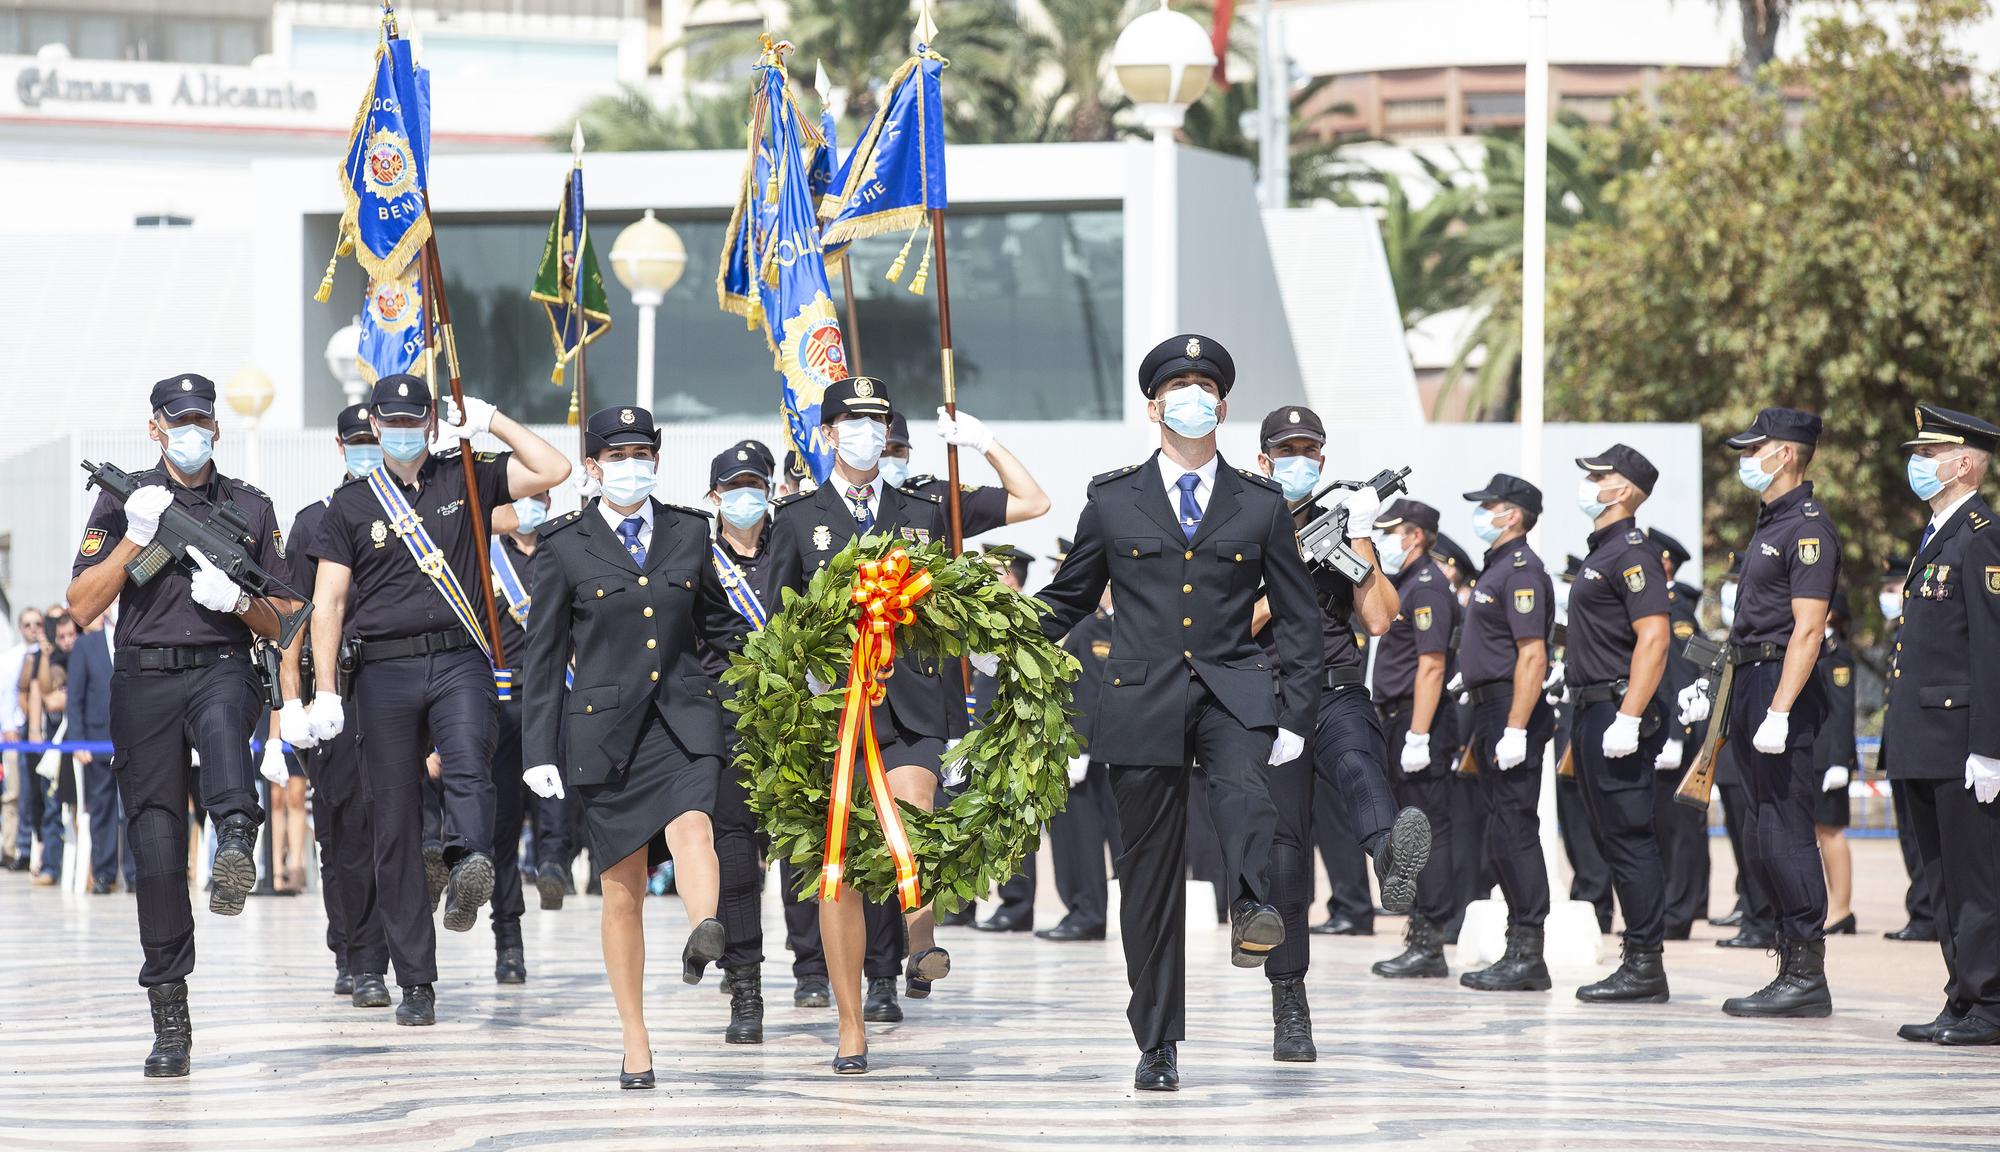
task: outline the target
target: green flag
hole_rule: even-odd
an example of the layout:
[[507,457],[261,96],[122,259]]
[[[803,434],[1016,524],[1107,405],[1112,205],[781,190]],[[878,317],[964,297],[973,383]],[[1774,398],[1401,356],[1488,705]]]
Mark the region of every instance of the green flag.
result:
[[545,306],[550,320],[556,359],[551,382],[563,385],[565,366],[574,359],[582,346],[595,339],[611,326],[608,302],[583,208],[583,176],[580,164],[569,173],[557,212],[552,221],[530,296]]

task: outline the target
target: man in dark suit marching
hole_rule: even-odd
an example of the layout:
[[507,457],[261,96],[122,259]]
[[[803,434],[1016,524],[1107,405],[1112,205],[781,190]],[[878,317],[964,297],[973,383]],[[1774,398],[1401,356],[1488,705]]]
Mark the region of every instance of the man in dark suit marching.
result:
[[[1313,725],[1323,667],[1318,606],[1280,485],[1256,472],[1227,466],[1216,452],[1216,434],[1235,375],[1233,360],[1216,340],[1181,334],[1152,349],[1138,371],[1150,418],[1161,425],[1162,448],[1151,459],[1093,479],[1067,560],[1039,597],[1052,608],[1043,632],[1057,640],[1096,609],[1108,583],[1118,610],[1091,735],[1097,757],[1108,763],[1125,852],[1120,856],[1122,937],[1132,991],[1128,1017],[1143,1054],[1134,1077],[1138,1090],[1176,1091],[1179,1080],[1176,1045],[1184,1033],[1184,848],[1190,779],[1197,762],[1206,776],[1213,819],[1221,839],[1232,924],[1232,963],[1257,968],[1285,935],[1265,877],[1276,821],[1264,769],[1297,758]],[[1269,597],[1279,668],[1252,637],[1252,614],[1261,590]]]

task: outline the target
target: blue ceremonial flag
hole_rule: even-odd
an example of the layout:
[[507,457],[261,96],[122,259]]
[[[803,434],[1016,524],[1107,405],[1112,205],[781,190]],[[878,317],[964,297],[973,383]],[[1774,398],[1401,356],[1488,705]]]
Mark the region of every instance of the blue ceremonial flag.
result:
[[363,302],[360,341],[357,359],[360,375],[371,385],[378,377],[398,373],[425,375],[426,314],[420,261],[412,260],[400,276],[379,280],[370,277]]
[[424,195],[428,154],[428,77],[418,77],[408,40],[385,38],[376,51],[375,78],[351,128],[341,174],[344,208],[341,231],[354,245],[356,258],[372,279],[385,280],[399,276],[431,234]]
[[767,326],[767,291],[761,290],[757,255],[762,252],[778,205],[775,186],[773,102],[783,111],[786,77],[781,69],[759,69],[759,87],[753,96],[747,133],[749,153],[738,197],[727,227],[717,282],[718,304],[726,312],[744,317],[746,326],[754,330]]
[[942,58],[920,43],[917,55],[905,62],[892,77],[881,107],[834,177],[831,190],[820,206],[819,213],[826,222],[822,242],[828,255],[837,255],[853,240],[892,231],[914,229],[926,221],[929,211],[946,209],[945,144],[941,88]]
[[808,187],[816,209],[831,188],[835,174],[837,150],[837,123],[831,110],[822,109],[820,127],[823,143],[815,150],[808,174]]
[[768,67],[775,88],[770,89],[771,150],[777,199],[769,231],[758,254],[759,278],[766,291],[764,303],[769,339],[783,377],[782,408],[792,444],[822,482],[832,469],[832,453],[820,425],[820,401],[827,387],[850,374],[837,312],[831,298],[803,148],[823,143],[803,120],[786,87],[781,62]]

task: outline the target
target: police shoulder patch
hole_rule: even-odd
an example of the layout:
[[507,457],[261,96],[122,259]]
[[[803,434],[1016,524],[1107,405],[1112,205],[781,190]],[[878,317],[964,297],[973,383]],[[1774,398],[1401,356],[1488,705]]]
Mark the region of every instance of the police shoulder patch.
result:
[[474,454],[474,461],[480,463],[488,463],[493,462],[499,459],[501,453],[488,451],[476,451]]
[[704,520],[713,519],[713,512],[691,506],[667,503],[662,502],[665,508]]
[[1519,589],[1514,592],[1514,607],[1517,612],[1523,614],[1533,613],[1535,603],[1535,593],[1533,589]]
[[1434,618],[1433,609],[1427,606],[1416,607],[1413,614],[1414,625],[1418,631],[1428,631],[1432,627]]
[[106,530],[98,528],[92,528],[86,532],[79,546],[79,555],[83,557],[92,557],[99,554],[107,537]]
[[1992,594],[2000,595],[2000,565],[1995,565],[1984,568],[1984,583],[1987,590]]
[[1133,464],[1125,467],[1097,475],[1090,481],[1091,487],[1114,479],[1128,475],[1139,468],[1141,464]]
[[1796,546],[1800,562],[1806,565],[1812,565],[1817,563],[1821,556],[1821,539],[1816,537],[1797,539]]
[[1622,570],[1622,576],[1626,585],[1631,592],[1635,593],[1642,592],[1647,586],[1646,574],[1642,565],[1633,565]]
[[1832,668],[1832,679],[1835,687],[1846,688],[1852,684],[1852,670],[1851,666],[1840,665]]
[[1674,624],[1672,629],[1674,636],[1678,639],[1685,640],[1691,638],[1695,632],[1695,625],[1688,621],[1679,621]]
[[1809,500],[1802,502],[1801,507],[1802,515],[1808,518],[1819,518],[1822,514],[1818,505],[1814,501]]
[[771,504],[774,509],[783,508],[805,499],[810,493],[801,491],[779,497]]
[[578,521],[582,514],[582,510],[575,510],[546,521],[538,530],[538,538],[547,538],[571,526]]

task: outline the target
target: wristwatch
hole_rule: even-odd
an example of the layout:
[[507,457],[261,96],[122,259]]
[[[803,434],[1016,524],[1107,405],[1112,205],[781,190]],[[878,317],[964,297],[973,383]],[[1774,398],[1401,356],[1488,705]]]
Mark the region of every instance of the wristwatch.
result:
[[241,615],[248,611],[253,601],[251,596],[246,592],[239,592],[239,596],[232,610],[232,614]]

